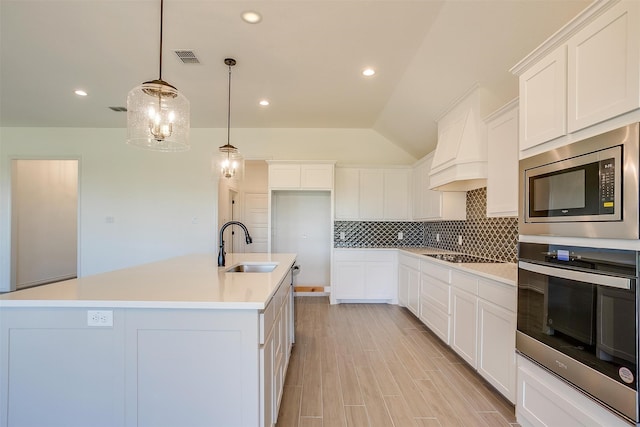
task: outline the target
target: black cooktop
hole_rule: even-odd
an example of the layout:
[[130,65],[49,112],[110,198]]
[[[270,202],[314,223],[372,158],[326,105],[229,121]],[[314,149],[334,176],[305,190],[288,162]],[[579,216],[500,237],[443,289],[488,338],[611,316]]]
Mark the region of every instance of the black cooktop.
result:
[[437,254],[422,254],[430,257],[441,260],[454,263],[502,263],[502,261],[493,260],[485,258],[472,255],[462,254],[452,254],[441,253]]

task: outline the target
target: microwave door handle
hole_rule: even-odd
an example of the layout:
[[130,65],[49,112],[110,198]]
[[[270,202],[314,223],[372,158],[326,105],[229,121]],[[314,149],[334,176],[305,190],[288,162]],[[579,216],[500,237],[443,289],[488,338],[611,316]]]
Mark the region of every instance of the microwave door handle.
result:
[[631,279],[621,277],[611,276],[557,268],[535,264],[523,261],[519,261],[518,264],[519,268],[528,271],[544,275],[578,281],[627,290],[631,289]]

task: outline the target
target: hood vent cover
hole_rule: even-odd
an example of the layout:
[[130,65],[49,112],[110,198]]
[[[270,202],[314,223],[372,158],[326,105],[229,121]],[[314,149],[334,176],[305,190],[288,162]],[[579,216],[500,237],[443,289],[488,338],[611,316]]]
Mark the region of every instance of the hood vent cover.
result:
[[186,64],[195,64],[200,63],[200,61],[192,50],[175,50],[174,52],[181,61]]
[[483,107],[488,107],[484,102],[486,93],[476,85],[456,102],[438,121],[438,141],[430,174],[430,189],[442,191],[468,191],[486,186],[487,170],[487,147],[486,126],[482,118],[484,111]]

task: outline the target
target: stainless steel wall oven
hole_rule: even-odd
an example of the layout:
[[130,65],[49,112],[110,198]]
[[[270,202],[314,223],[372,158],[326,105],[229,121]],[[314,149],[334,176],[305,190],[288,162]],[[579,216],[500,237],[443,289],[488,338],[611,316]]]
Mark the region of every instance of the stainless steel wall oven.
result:
[[638,251],[605,249],[521,242],[519,248],[518,277],[518,313],[516,343],[518,352],[556,374],[634,423],[640,422],[640,413],[638,395],[638,353],[640,345],[638,334],[638,309],[640,302],[638,291]]

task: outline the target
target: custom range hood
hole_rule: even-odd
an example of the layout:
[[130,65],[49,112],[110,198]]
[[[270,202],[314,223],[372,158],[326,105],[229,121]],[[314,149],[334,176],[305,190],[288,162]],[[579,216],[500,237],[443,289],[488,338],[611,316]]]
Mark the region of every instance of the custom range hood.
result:
[[430,175],[430,189],[441,191],[468,191],[486,186],[487,172],[487,135],[486,126],[482,118],[487,111],[492,111],[488,108],[488,92],[475,84],[445,112],[438,121],[438,140]]

